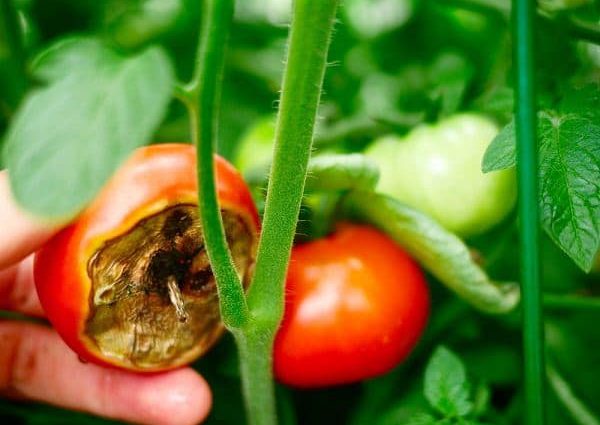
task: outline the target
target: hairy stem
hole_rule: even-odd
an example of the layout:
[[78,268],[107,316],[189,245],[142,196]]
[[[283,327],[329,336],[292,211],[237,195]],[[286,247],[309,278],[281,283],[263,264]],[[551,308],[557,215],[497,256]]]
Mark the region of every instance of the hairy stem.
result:
[[247,300],[227,246],[215,189],[213,154],[216,137],[217,115],[224,60],[224,47],[227,40],[233,9],[233,0],[205,0],[204,19],[197,56],[197,64],[193,80],[186,86],[176,86],[176,95],[187,105],[190,115],[192,137],[198,152],[198,186],[199,208],[207,251],[217,283],[223,322],[233,333],[239,350],[243,388],[249,423],[255,425],[276,425],[277,420],[272,370],[272,349],[275,334],[283,313],[284,303],[284,282],[304,187],[312,142],[314,127],[326,65],[326,58],[338,0],[296,0],[291,28],[287,64],[284,78],[277,124],[275,152],[266,204],[264,224],[259,245],[255,274]]
[[234,335],[239,352],[242,386],[249,425],[277,425],[277,419],[275,392],[272,377],[272,355],[274,336],[273,332],[266,332],[255,326],[250,326],[242,332],[235,332]]
[[217,198],[213,158],[217,135],[218,114],[224,64],[225,48],[233,14],[233,0],[204,0],[203,22],[198,49],[196,70],[192,81],[187,88],[188,96],[187,104],[190,114],[192,138],[197,150],[198,198],[200,215],[207,252],[217,284],[222,319],[227,329],[238,329],[248,321],[249,315],[242,284],[235,268],[231,254],[228,248]]
[[338,0],[295,0],[289,43],[287,63],[285,70],[276,128],[274,159],[271,170],[271,176],[267,194],[264,219],[254,279],[248,294],[248,304],[254,316],[261,321],[266,321],[273,330],[281,320],[284,302],[284,281],[304,188],[316,116],[326,64],[327,53]]

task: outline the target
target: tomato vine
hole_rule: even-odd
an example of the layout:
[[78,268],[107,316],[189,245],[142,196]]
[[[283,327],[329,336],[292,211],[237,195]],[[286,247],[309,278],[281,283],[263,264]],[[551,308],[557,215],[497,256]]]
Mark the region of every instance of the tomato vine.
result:
[[192,138],[198,153],[199,207],[207,248],[218,286],[222,318],[235,337],[239,350],[243,385],[249,422],[256,425],[277,423],[272,375],[272,350],[275,333],[283,314],[285,277],[304,188],[316,117],[326,65],[327,52],[338,0],[319,2],[300,0],[295,2],[289,40],[287,65],[283,80],[275,141],[275,154],[267,196],[263,228],[261,233],[255,272],[246,301],[241,283],[236,273],[225,239],[216,197],[212,159],[216,137],[217,115],[226,43],[233,13],[233,0],[205,0],[204,5],[205,19],[200,39],[193,81],[176,91],[187,105],[190,117]]

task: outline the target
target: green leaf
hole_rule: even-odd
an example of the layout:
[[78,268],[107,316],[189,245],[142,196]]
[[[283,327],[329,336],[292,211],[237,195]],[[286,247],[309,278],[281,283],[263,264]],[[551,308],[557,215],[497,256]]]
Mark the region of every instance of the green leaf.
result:
[[353,217],[371,223],[385,232],[403,247],[431,273],[454,292],[475,307],[487,313],[503,313],[512,310],[519,302],[520,294],[518,286],[512,283],[494,284],[484,271],[475,263],[467,246],[455,235],[446,230],[434,220],[419,211],[415,210],[388,196],[366,191],[353,191],[346,196],[343,207]]
[[514,110],[514,94],[512,88],[504,85],[496,85],[498,86],[493,86],[480,97],[476,99],[473,105],[475,108],[483,113],[507,120],[511,118]]
[[482,162],[482,171],[485,173],[504,169],[514,167],[516,163],[516,155],[515,132],[514,121],[512,121],[502,129],[491,142],[484,155]]
[[445,347],[440,346],[435,351],[427,366],[425,373],[424,394],[428,401],[437,411],[446,416],[464,416],[470,413],[473,406],[469,398],[469,383],[467,382],[465,368],[459,358]]
[[89,203],[118,166],[128,157],[133,149],[147,143],[164,116],[172,92],[173,72],[169,59],[160,48],[149,48],[133,56],[121,56],[94,39],[71,39],[50,47],[36,62],[35,74],[49,84],[34,91],[24,101],[8,131],[5,149],[5,160],[10,171],[12,189],[17,201],[33,213],[53,219],[63,219],[71,217]]
[[545,229],[558,246],[566,252],[582,270],[587,271],[591,269],[596,254],[600,247],[600,123],[579,115],[555,115],[543,114],[540,118],[539,136],[541,140],[540,152],[541,196],[542,220]]
[[361,154],[328,154],[314,157],[310,160],[309,165],[306,183],[306,191],[329,191],[355,189],[371,189],[375,187],[379,178],[379,170],[377,164],[372,160],[366,156]]
[[431,415],[424,413],[413,415],[406,424],[407,425],[434,425],[438,423],[437,419]]
[[[569,91],[560,104],[560,112],[540,112],[538,128],[540,172],[540,201],[543,227],[553,240],[582,270],[587,271],[591,269],[596,254],[600,248],[600,111],[600,92],[596,86],[587,86],[585,89]],[[490,145],[484,156],[482,170],[486,172],[510,167],[516,164],[515,152],[516,140],[514,123],[510,122],[500,133]]]
[[473,77],[473,71],[472,67],[462,55],[446,52],[438,56],[432,64],[429,70],[431,83],[435,86],[431,94],[439,103],[440,112],[442,116],[448,116],[459,110],[466,92]]
[[140,0],[132,1],[110,0],[101,2],[103,9],[103,25],[111,39],[118,45],[131,49],[140,47],[156,39],[174,26],[184,7],[183,0]]
[[115,57],[118,57],[115,52],[107,48],[103,42],[99,39],[78,37],[74,36],[69,38],[63,39],[58,41],[40,53],[32,62],[32,70],[33,76],[43,82],[48,83],[70,77],[75,73],[96,72],[98,68],[102,68],[106,66],[111,66]]

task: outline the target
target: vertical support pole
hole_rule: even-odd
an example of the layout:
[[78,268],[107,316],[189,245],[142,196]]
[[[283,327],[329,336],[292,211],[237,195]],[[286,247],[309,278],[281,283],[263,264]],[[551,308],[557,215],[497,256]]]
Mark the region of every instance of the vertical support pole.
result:
[[535,78],[535,59],[534,48],[536,5],[535,0],[513,0],[513,36],[516,77],[515,81],[516,107],[515,116],[517,146],[521,259],[522,301],[524,349],[524,383],[525,395],[524,424],[529,425],[544,425],[544,343],[540,283],[539,238],[538,152],[537,139],[537,112]]

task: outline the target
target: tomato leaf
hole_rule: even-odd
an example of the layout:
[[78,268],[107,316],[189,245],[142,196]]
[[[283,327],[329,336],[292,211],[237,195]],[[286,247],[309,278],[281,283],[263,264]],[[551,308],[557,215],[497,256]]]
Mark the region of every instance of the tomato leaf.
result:
[[429,70],[430,78],[434,88],[431,92],[431,96],[439,103],[440,114],[443,116],[448,116],[459,110],[465,95],[473,76],[473,70],[471,65],[462,55],[446,52],[438,56],[432,64]]
[[377,164],[372,160],[366,156],[361,154],[330,154],[316,156],[310,160],[306,183],[306,191],[329,191],[355,189],[370,189],[375,187],[379,178],[379,170]]
[[402,246],[431,273],[454,292],[475,307],[487,313],[502,313],[512,310],[518,303],[520,296],[519,287],[512,283],[497,284],[492,282],[485,272],[473,259],[467,246],[458,237],[424,214],[388,196],[366,191],[355,191],[348,194],[344,202],[344,208],[352,217],[369,222],[383,230]]
[[60,40],[50,46],[35,57],[32,63],[32,72],[35,78],[43,82],[48,83],[70,77],[74,73],[93,72],[102,67],[106,66],[110,66],[111,59],[116,56],[115,52],[107,48],[101,40],[94,38],[84,38],[76,36]]
[[441,346],[436,349],[428,364],[425,372],[424,395],[433,408],[445,416],[464,416],[470,413],[473,407],[472,403],[469,399],[470,386],[466,378],[466,374],[464,366],[460,359],[447,348]]
[[52,46],[39,57],[34,74],[48,84],[33,91],[24,101],[8,131],[5,149],[5,157],[11,176],[12,189],[17,201],[33,213],[53,219],[64,219],[72,216],[90,202],[113,172],[129,155],[133,149],[148,142],[164,115],[169,101],[174,77],[169,59],[161,49],[153,47],[132,56],[121,56],[94,39],[71,39]]
[[406,425],[434,425],[438,423],[438,421],[436,418],[429,414],[424,413],[420,413],[415,415],[411,417]]
[[484,155],[482,162],[482,171],[485,173],[491,172],[513,167],[516,165],[516,152],[514,120],[501,129],[501,130],[491,142]]
[[[587,271],[591,269],[596,254],[600,248],[600,118],[600,90],[589,86],[581,90],[575,90],[567,94],[561,103],[559,112],[544,111],[539,114],[538,136],[539,140],[540,180],[540,201],[543,227],[554,241],[582,270]],[[482,169],[486,172],[515,166],[515,137],[514,123],[510,122],[494,140],[485,154]]]
[[541,197],[542,218],[544,227],[555,243],[567,253],[582,270],[587,271],[591,269],[595,256],[600,247],[600,125],[587,118],[576,115],[551,116],[544,114],[540,121],[540,135],[542,142],[540,149]]

